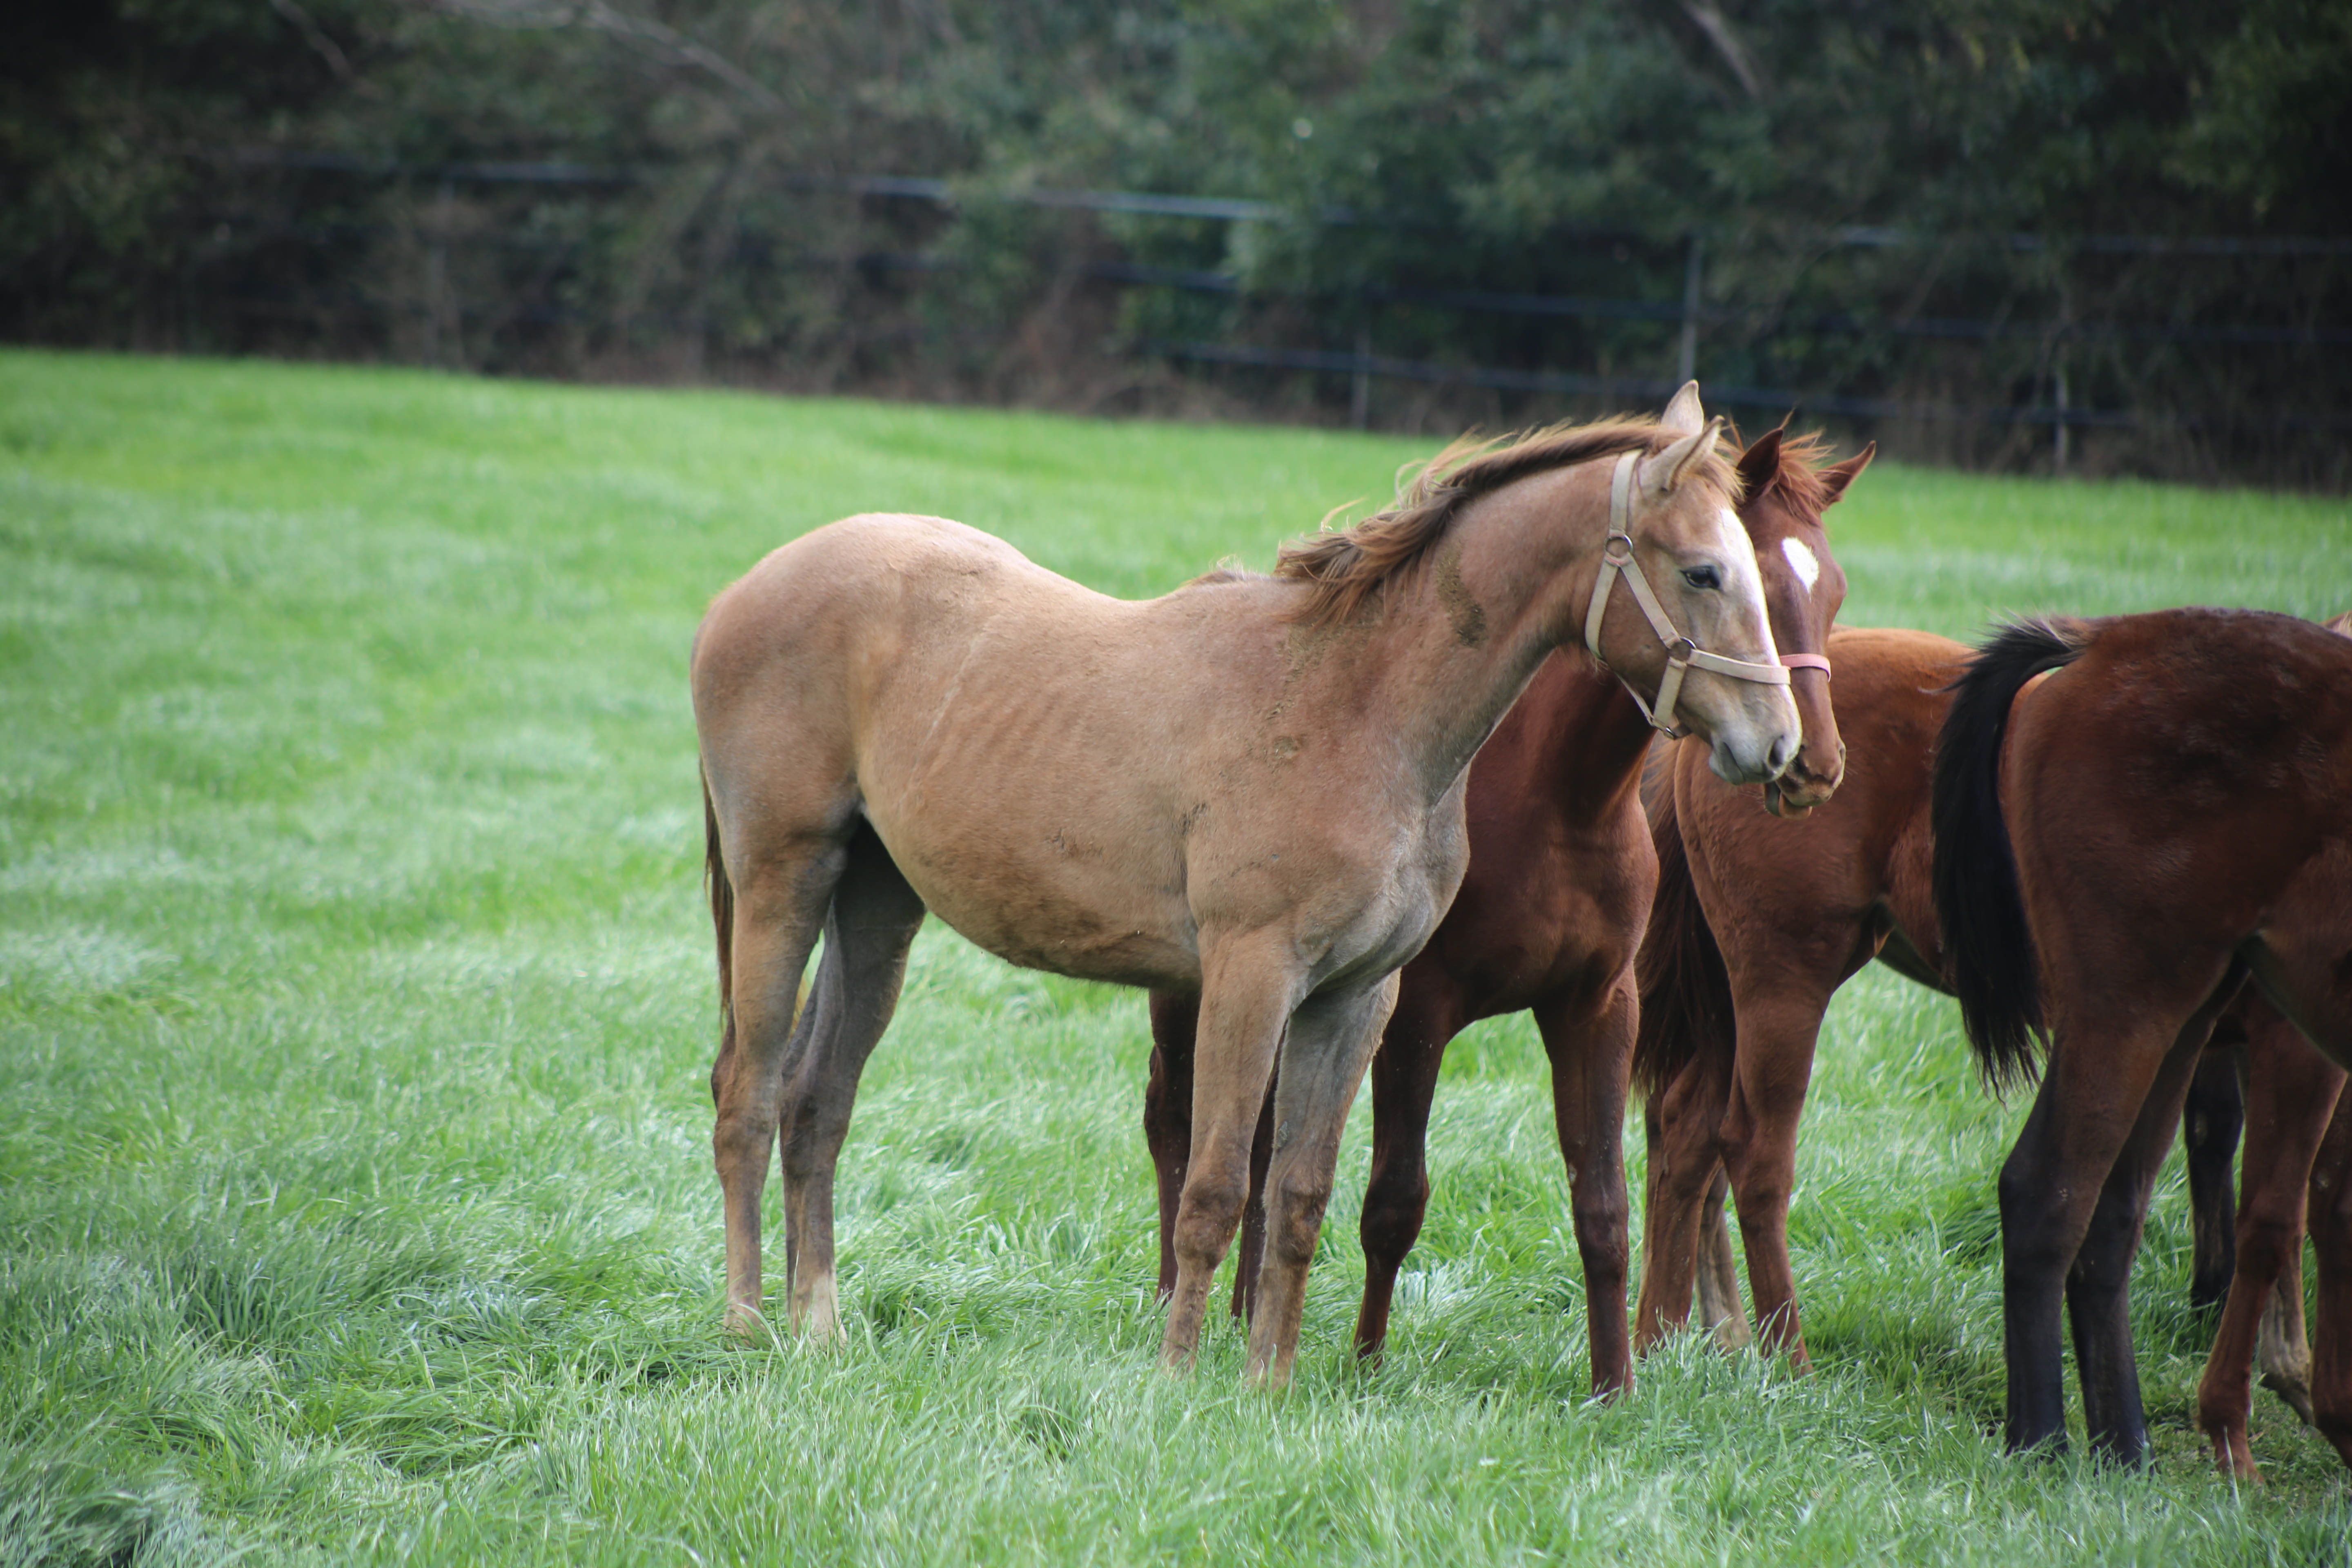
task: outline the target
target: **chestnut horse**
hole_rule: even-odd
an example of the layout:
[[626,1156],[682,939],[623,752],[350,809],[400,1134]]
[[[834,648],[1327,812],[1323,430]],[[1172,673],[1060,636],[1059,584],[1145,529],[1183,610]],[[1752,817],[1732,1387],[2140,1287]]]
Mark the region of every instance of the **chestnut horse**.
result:
[[[1717,1171],[1727,1171],[1744,1237],[1756,1319],[1767,1345],[1807,1364],[1785,1235],[1798,1131],[1818,1030],[1832,993],[1874,957],[1912,978],[1940,989],[1938,949],[1930,896],[1927,802],[1934,740],[1967,648],[1927,632],[1839,628],[1826,639],[1851,756],[1837,795],[1799,823],[1770,822],[1746,791],[1707,789],[1681,748],[1664,749],[1651,787],[1651,830],[1661,872],[1639,960],[1640,1024],[1634,1074],[1647,1088],[1648,1166],[1643,1280],[1635,1340],[1642,1351],[1687,1321],[1701,1250],[1703,1214],[1721,1226]],[[1718,1261],[1703,1277],[1711,1327],[1737,1317],[1737,1285]]]
[[[943,519],[868,514],[821,528],[777,550],[715,600],[697,636],[691,674],[706,800],[707,858],[723,1006],[713,1146],[723,1194],[729,1321],[745,1333],[762,1321],[761,1195],[781,1127],[792,1323],[815,1340],[839,1334],[831,1192],[859,1073],[894,1009],[909,943],[928,910],[1008,962],[1062,973],[1203,995],[1193,1143],[1177,1224],[1178,1279],[1161,1348],[1168,1366],[1191,1364],[1211,1282],[1247,1198],[1252,1131],[1278,1060],[1277,1145],[1269,1173],[1266,1304],[1251,1329],[1248,1376],[1286,1383],[1344,1119],[1396,994],[1395,970],[1418,952],[1451,901],[1467,860],[1464,778],[1472,757],[1552,650],[1575,637],[1710,740],[1727,777],[1774,778],[1797,749],[1800,722],[1766,621],[1754,552],[1729,509],[1738,482],[1688,386],[1665,419],[1549,429],[1512,444],[1449,448],[1389,512],[1285,551],[1275,577],[1198,584],[1149,603],[1116,602],[1042,570],[1001,541]],[[1651,623],[1598,614],[1616,576],[1638,585]],[[795,988],[822,931],[824,959],[796,1021]]]
[[[2337,1065],[2352,1063],[2352,642],[2306,622],[2261,612],[2186,609],[2088,621],[2036,622],[2011,627],[1986,644],[1961,679],[1939,741],[1932,798],[1936,901],[1951,982],[1979,1061],[1997,1081],[2031,1072],[2037,1036],[2048,1043],[2047,1067],[2031,1114],[2000,1174],[2009,1447],[2019,1451],[2066,1443],[2059,1322],[2062,1296],[2073,1328],[2088,1430],[2096,1451],[2129,1464],[2145,1460],[2147,1440],[2128,1322],[2128,1271],[2155,1175],[2212,1023],[2250,976],[2263,996]],[[2315,1423],[2340,1448],[2352,1435],[2352,1368],[2323,1331],[2314,1355],[2312,1394]],[[2351,1308],[2352,1253],[2321,1248],[2322,1325]],[[2352,1222],[2337,1206],[2322,1227]]]
[[[1368,1268],[1354,1342],[1360,1356],[1376,1355],[1384,1342],[1395,1278],[1423,1224],[1428,1194],[1426,1133],[1440,1062],[1449,1039],[1475,1019],[1532,1008],[1551,1061],[1558,1134],[1572,1183],[1572,1212],[1587,1288],[1593,1389],[1609,1394],[1631,1383],[1624,1303],[1628,1250],[1621,1140],[1633,1004],[1631,967],[1654,876],[1636,784],[1651,731],[1641,708],[1605,669],[1570,656],[1548,661],[1472,764],[1468,787],[1469,872],[1427,948],[1403,968],[1398,1002],[1371,1067],[1375,1143],[1360,1230]],[[1870,461],[1871,451],[1816,472],[1817,441],[1785,441],[1778,430],[1752,444],[1738,460],[1747,496],[1739,510],[1764,574],[1766,601],[1803,720],[1803,747],[1773,787],[1778,805],[1794,815],[1829,797],[1844,769],[1822,644],[1843,595],[1843,578],[1830,552],[1821,516]],[[1144,1124],[1159,1175],[1162,1293],[1175,1285],[1177,1221],[1193,1135],[1195,994],[1164,990],[1152,1000],[1154,1042]],[[1237,1315],[1249,1300],[1254,1250],[1245,1233],[1234,1298]]]
[[[1661,874],[1638,963],[1642,999],[1634,1077],[1647,1090],[1648,1173],[1643,1284],[1636,1317],[1636,1350],[1644,1351],[1687,1321],[1696,1278],[1704,1321],[1727,1346],[1748,1337],[1721,1208],[1726,1175],[1736,1196],[1758,1323],[1766,1346],[1803,1368],[1808,1361],[1786,1238],[1798,1131],[1821,1025],[1833,993],[1873,959],[1936,991],[1948,991],[1932,897],[1928,804],[1935,739],[1951,704],[1948,689],[1971,651],[1959,643],[1916,630],[1838,628],[1829,638],[1841,722],[1853,756],[1837,796],[1799,824],[1771,824],[1757,809],[1755,792],[1720,784],[1678,748],[1661,747],[1644,787]],[[2236,1063],[2219,1055],[2201,1074],[2188,1117],[2190,1184],[2200,1265],[2191,1300],[2218,1304],[2229,1286],[2230,1168],[2239,1130]]]

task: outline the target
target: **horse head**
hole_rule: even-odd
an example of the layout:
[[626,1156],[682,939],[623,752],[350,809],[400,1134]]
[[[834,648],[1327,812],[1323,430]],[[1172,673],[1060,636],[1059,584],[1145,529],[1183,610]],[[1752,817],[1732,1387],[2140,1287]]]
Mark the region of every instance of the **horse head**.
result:
[[1791,668],[1790,692],[1804,727],[1802,742],[1786,771],[1764,790],[1764,804],[1776,815],[1800,818],[1830,798],[1843,779],[1846,753],[1834,715],[1826,642],[1846,592],[1846,578],[1829,548],[1822,513],[1839,500],[1874,456],[1874,443],[1843,462],[1818,468],[1813,466],[1822,443],[1816,436],[1787,440],[1783,425],[1748,446],[1738,460],[1746,497],[1739,510],[1759,562],[1769,617],[1781,661]]
[[[1610,541],[1588,609],[1585,643],[1635,689],[1654,689],[1653,721],[1669,731],[1682,722],[1710,743],[1710,766],[1727,782],[1738,784],[1777,779],[1797,752],[1803,732],[1768,618],[1757,555],[1707,458],[1715,454],[1723,421],[1706,419],[1695,384],[1689,384],[1671,401],[1660,428],[1679,437],[1654,456],[1624,455],[1612,472]],[[1631,616],[1618,619],[1607,650],[1601,645],[1615,575],[1622,575],[1653,636],[1643,636]]]

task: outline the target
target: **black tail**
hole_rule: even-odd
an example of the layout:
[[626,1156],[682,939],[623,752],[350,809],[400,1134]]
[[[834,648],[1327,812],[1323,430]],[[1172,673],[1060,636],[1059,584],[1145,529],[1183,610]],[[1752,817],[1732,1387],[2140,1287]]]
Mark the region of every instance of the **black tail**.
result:
[[719,825],[707,778],[702,781],[706,820],[706,886],[714,925],[722,1030],[720,1056],[723,1059],[732,1048],[734,1039],[734,1018],[731,1001],[731,955],[734,894],[724,863]]
[[1650,799],[1650,825],[1659,867],[1658,885],[1635,969],[1641,1001],[1633,1068],[1634,1083],[1645,1092],[1663,1088],[1693,1060],[1728,1058],[1736,1047],[1736,1022],[1727,968],[1696,891],[1669,779]]
[[1934,895],[1947,970],[1981,1070],[1997,1091],[2034,1081],[2039,1072],[2037,1042],[2044,1031],[2037,963],[1999,791],[2000,761],[2006,727],[2014,700],[2031,679],[2077,659],[2096,635],[2087,623],[2035,621],[2008,626],[1986,643],[1951,689],[1956,695],[1939,735],[1933,781]]

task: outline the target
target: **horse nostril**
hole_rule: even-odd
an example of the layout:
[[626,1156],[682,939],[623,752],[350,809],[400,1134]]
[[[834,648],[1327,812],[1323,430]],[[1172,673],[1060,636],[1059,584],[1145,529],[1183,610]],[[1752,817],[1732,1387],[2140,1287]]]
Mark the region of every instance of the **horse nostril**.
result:
[[1776,739],[1769,753],[1768,762],[1773,776],[1777,777],[1787,771],[1794,753],[1795,742],[1785,735]]

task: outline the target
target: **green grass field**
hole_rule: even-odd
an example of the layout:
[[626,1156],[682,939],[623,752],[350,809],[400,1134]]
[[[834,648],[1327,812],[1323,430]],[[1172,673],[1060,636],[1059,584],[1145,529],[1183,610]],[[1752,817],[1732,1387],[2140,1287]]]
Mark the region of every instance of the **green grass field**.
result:
[[[2188,1241],[2178,1173],[2167,1175],[2137,1280],[2140,1352],[2161,1459],[2152,1476],[2003,1458],[1993,1173],[2018,1116],[1978,1089],[1949,1005],[1875,971],[1847,988],[1824,1036],[1792,1225],[1816,1375],[1675,1343],[1618,1406],[1587,1405],[1583,1305],[1538,1046],[1521,1020],[1480,1026],[1454,1047],[1433,1132],[1436,1194],[1381,1369],[1348,1363],[1368,1116],[1354,1118],[1290,1394],[1244,1389],[1239,1334],[1220,1318],[1193,1377],[1158,1372],[1151,1187],[1138,1122],[1148,1036],[1139,995],[1012,971],[934,925],[920,940],[899,1018],[870,1068],[841,1174],[845,1352],[732,1348],[719,1331],[720,1234],[706,1080],[716,1029],[685,652],[709,595],[778,542],[853,510],[940,510],[1003,534],[1051,567],[1121,595],[1161,593],[1227,553],[1252,564],[1426,448],[1389,439],[707,395],[485,384],[424,374],[0,353],[0,1561],[10,1563],[1024,1561],[2344,1561],[2352,1514],[2334,1455],[2263,1394],[2253,1432],[2271,1485],[2242,1493],[2210,1470],[2188,1418],[2207,1332],[2184,1304]],[[2352,516],[2341,501],[1982,479],[1880,466],[1831,517],[1855,622],[1975,635],[1995,614],[2234,602],[2317,616],[2352,606]]]

